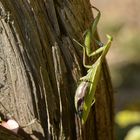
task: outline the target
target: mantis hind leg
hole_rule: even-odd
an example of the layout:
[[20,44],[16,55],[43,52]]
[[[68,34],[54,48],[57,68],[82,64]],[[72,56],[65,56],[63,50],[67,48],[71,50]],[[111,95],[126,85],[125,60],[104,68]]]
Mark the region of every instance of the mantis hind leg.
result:
[[91,105],[92,106],[93,106],[96,100],[94,98]]

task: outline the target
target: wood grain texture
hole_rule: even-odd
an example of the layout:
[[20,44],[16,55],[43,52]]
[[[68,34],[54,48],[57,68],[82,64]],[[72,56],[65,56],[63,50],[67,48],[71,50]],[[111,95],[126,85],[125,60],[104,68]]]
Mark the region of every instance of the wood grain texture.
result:
[[[24,133],[18,133],[27,139],[53,140],[57,139],[76,140],[74,139],[83,140],[93,139],[106,140],[113,140],[113,122],[112,113],[113,101],[112,88],[106,63],[103,64],[102,78],[98,87],[96,97],[96,102],[92,109],[88,120],[85,126],[81,126],[79,119],[76,115],[74,105],[74,95],[80,77],[85,74],[85,70],[82,65],[82,49],[71,40],[74,38],[82,42],[82,35],[89,26],[93,19],[91,10],[89,0],[41,0],[7,0],[9,1],[1,0],[0,5],[1,9],[0,22],[1,33],[0,34],[0,67],[3,67],[0,71],[1,77],[2,77],[0,85],[0,111],[6,119],[7,117],[15,118],[20,125],[21,126],[28,124],[35,118],[35,122],[27,127],[23,128]],[[92,45],[95,49],[98,46]]]

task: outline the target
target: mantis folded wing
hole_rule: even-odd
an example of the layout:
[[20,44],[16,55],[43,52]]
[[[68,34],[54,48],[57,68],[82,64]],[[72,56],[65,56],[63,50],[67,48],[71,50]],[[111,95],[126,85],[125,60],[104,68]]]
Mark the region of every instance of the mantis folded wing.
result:
[[[84,46],[80,44],[80,43],[75,40],[74,41],[78,43],[83,49],[83,64],[87,69],[88,67],[87,74],[81,78],[80,79],[81,82],[77,88],[75,96],[75,106],[78,113],[82,121],[82,123],[83,125],[86,121],[90,111],[90,109],[92,105],[95,100],[95,94],[96,88],[98,84],[98,82],[100,78],[101,68],[103,60],[104,60],[107,53],[111,45],[112,39],[112,37],[108,35],[107,34],[108,42],[104,46],[91,53],[90,45],[91,39],[93,39],[95,31],[96,31],[96,27],[98,23],[100,16],[100,12],[97,8],[93,7],[94,8],[98,11],[98,14],[95,19],[92,25],[92,28],[87,30],[85,37]],[[86,65],[85,62],[85,56],[86,54],[89,58],[90,57],[94,56],[99,53],[101,53],[100,57],[95,61],[93,65]]]

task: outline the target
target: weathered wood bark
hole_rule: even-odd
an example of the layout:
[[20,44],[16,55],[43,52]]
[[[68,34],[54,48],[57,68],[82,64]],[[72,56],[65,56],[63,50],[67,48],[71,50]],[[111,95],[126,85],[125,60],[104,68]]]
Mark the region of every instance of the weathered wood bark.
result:
[[[35,120],[33,124],[22,129],[22,133],[18,133],[27,139],[53,140],[58,139],[62,140],[64,139],[73,140],[77,139],[86,140],[113,140],[113,101],[112,88],[106,63],[103,64],[103,68],[102,77],[98,86],[96,96],[96,102],[91,111],[86,125],[82,127],[76,115],[74,105],[74,96],[77,84],[80,77],[86,73],[82,65],[82,51],[80,47],[73,42],[72,38],[76,38],[77,40],[81,40],[82,34],[88,27],[93,19],[91,10],[89,0],[23,0],[0,0],[0,59],[0,105],[1,103],[0,112],[6,117],[13,117],[19,122],[20,126],[26,125],[33,120]],[[98,40],[98,35],[96,35],[96,36]],[[96,48],[95,44],[93,47]]]

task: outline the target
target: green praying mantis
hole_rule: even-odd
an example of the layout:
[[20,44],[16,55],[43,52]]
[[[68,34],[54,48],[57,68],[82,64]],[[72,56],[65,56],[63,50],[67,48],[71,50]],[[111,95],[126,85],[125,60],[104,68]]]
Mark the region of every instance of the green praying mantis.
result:
[[[86,75],[80,78],[80,82],[81,81],[78,87],[77,88],[75,95],[75,106],[76,110],[80,117],[83,125],[85,123],[87,119],[92,105],[95,101],[95,94],[96,88],[98,84],[99,78],[100,80],[100,76],[102,64],[108,51],[111,45],[112,41],[112,37],[108,35],[107,36],[108,40],[106,44],[96,50],[97,51],[91,52],[91,40],[94,39],[94,35],[96,31],[97,25],[99,21],[101,14],[99,10],[95,7],[91,7],[94,8],[98,12],[97,16],[96,16],[92,25],[86,32],[84,40],[84,45],[81,45],[78,41],[74,40],[77,43],[83,48],[83,63],[84,67],[88,69]],[[93,57],[98,54],[100,54],[100,55],[96,61],[91,65],[86,65],[85,61],[85,57]],[[98,41],[95,40],[97,44]]]

